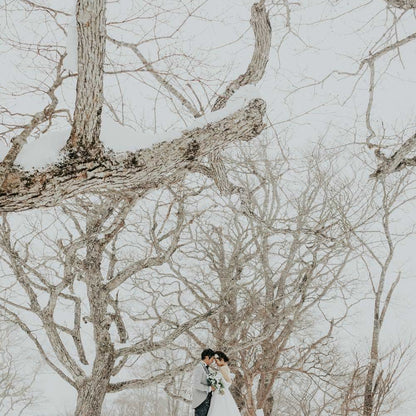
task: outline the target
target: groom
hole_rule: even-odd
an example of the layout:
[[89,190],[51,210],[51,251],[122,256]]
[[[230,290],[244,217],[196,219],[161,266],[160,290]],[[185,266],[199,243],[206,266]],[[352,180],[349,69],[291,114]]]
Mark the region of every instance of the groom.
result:
[[207,416],[210,407],[212,392],[216,389],[208,383],[209,366],[213,363],[215,352],[210,349],[205,349],[201,354],[201,360],[195,368],[193,372],[192,401],[192,407],[195,411],[195,416]]

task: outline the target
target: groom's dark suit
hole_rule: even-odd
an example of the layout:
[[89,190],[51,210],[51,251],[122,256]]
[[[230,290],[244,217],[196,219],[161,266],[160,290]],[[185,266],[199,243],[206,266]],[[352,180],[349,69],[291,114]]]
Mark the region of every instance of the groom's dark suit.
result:
[[[212,392],[209,392],[205,400],[195,408],[195,416],[207,416],[210,406],[212,396]],[[207,366],[206,365],[202,365],[203,368],[207,375],[208,375],[209,371]]]

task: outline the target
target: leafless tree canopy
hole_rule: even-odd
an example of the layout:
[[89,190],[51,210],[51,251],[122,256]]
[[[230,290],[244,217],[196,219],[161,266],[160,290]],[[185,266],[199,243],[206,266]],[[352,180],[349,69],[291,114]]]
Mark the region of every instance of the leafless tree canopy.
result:
[[[182,231],[194,218],[184,211],[184,197],[174,192],[170,203],[166,201],[166,194],[160,196],[154,202],[148,201],[152,208],[148,213],[135,211],[136,200],[111,200],[104,198],[93,200],[81,198],[42,220],[44,229],[26,222],[24,235],[19,235],[6,215],[3,216],[0,235],[4,275],[13,277],[11,286],[4,281],[0,307],[3,316],[20,327],[32,342],[46,363],[65,381],[78,391],[77,415],[100,414],[102,402],[107,393],[164,381],[190,368],[189,354],[184,350],[182,364],[162,368],[149,374],[134,378],[124,375],[122,370],[140,357],[174,345],[183,333],[210,316],[215,308],[190,316],[180,310],[181,294],[173,292],[168,306],[158,300],[158,290],[151,292],[144,287],[140,295],[144,301],[142,306],[137,302],[129,303],[128,282],[144,270],[165,263],[178,247]],[[167,313],[178,317],[166,323],[162,318]],[[90,336],[96,348],[91,350]],[[148,237],[141,231],[148,228]],[[56,239],[54,233],[60,233],[60,238]],[[146,214],[150,222],[146,227]]]
[[[251,196],[242,209],[231,204],[219,208],[220,216],[203,216],[195,221],[193,244],[180,249],[170,261],[171,272],[193,296],[192,307],[196,310],[208,310],[215,305],[222,305],[219,314],[206,319],[211,324],[215,346],[231,353],[238,366],[234,392],[245,415],[255,415],[258,409],[263,409],[266,416],[273,415],[273,387],[281,375],[287,372],[318,373],[328,371],[321,367],[315,349],[323,348],[331,337],[333,326],[338,323],[328,319],[323,328],[311,330],[311,316],[318,320],[326,320],[325,314],[321,318],[318,306],[335,295],[342,285],[342,273],[351,255],[350,230],[344,228],[343,219],[350,208],[357,203],[350,200],[348,195],[331,184],[331,171],[321,171],[318,163],[309,167],[305,185],[282,196],[290,180],[291,172],[283,158],[270,159],[271,145],[264,144],[255,152],[241,155],[241,159],[227,170],[231,176],[234,169],[239,172],[237,178],[242,194]],[[192,338],[197,339],[199,335],[191,329]]]

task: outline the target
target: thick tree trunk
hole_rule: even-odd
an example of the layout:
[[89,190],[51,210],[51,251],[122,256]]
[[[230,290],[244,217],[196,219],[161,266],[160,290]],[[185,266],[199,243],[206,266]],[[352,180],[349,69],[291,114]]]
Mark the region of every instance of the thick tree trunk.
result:
[[240,410],[244,409],[246,405],[245,401],[244,386],[245,386],[244,379],[239,371],[235,371],[235,378],[231,386],[231,391],[238,407]]
[[115,361],[115,349],[109,332],[111,321],[109,318],[107,309],[108,305],[108,294],[103,283],[100,268],[104,246],[100,242],[98,236],[101,228],[102,216],[101,206],[97,206],[96,211],[92,209],[87,217],[86,232],[87,243],[86,246],[86,256],[84,262],[85,272],[85,276],[84,280],[87,287],[87,292],[90,308],[90,312],[89,321],[92,323],[94,331],[94,341],[96,349],[95,359],[90,377],[85,379],[78,392],[78,398],[75,416],[100,416],[102,405],[107,392]]
[[276,375],[267,373],[261,375],[258,386],[257,391],[257,407],[263,409],[265,416],[272,416],[272,412],[273,408],[274,400],[271,394],[275,379],[276,379]]
[[98,331],[94,329],[96,341],[96,356],[92,371],[92,376],[85,379],[78,391],[77,404],[75,416],[100,416],[104,399],[107,392],[115,361],[115,354],[113,345],[109,334],[107,328]]
[[97,375],[92,379],[87,379],[82,386],[78,391],[77,404],[75,412],[75,416],[101,416],[102,407],[106,392],[106,390],[109,380],[105,375],[101,376]]
[[88,155],[92,158],[103,150],[99,140],[101,124],[101,117],[103,102],[103,80],[106,36],[106,0],[77,0],[77,23],[78,47],[78,74],[76,92],[76,104],[74,114],[74,122],[70,138],[67,144],[68,149],[80,155]]
[[271,394],[269,394],[263,406],[264,414],[266,416],[271,416],[273,415],[274,399],[273,395]]

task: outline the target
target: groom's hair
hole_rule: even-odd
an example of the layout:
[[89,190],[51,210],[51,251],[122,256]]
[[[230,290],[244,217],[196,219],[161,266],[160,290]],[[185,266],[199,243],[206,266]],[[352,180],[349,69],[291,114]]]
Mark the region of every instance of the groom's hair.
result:
[[201,355],[201,359],[204,360],[206,356],[207,357],[210,358],[214,356],[215,354],[215,352],[211,349],[206,349],[202,351]]

